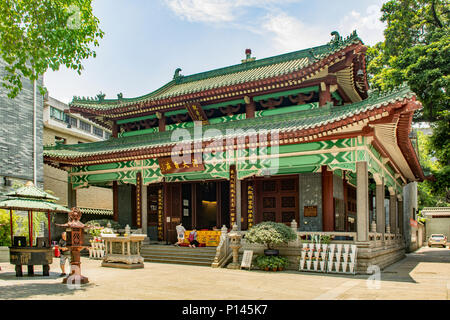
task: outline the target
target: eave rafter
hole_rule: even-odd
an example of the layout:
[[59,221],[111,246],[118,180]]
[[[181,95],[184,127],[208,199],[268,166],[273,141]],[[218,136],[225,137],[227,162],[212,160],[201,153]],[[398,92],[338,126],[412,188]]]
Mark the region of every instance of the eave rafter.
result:
[[[392,121],[395,114],[404,110],[408,110],[409,104],[405,104],[406,100],[401,102],[391,103],[388,105],[361,113],[342,120],[311,128],[300,130],[279,132],[279,141],[280,145],[293,144],[326,140],[331,140],[361,136],[367,136],[374,137],[374,131],[370,124],[385,121]],[[169,144],[164,146],[142,148],[135,150],[120,151],[68,159],[69,158],[58,158],[46,157],[46,161],[62,162],[71,165],[76,165],[99,164],[120,161],[162,157],[171,155],[174,144]],[[238,137],[233,139],[234,149],[249,148],[252,140],[252,137],[246,137],[244,145],[239,145]],[[385,156],[389,156],[378,143],[374,138],[373,143],[379,153]],[[205,149],[210,145],[211,141],[203,141],[202,148]],[[395,162],[390,160],[398,174],[402,172],[396,166]],[[349,130],[353,127],[362,129]],[[193,150],[193,144],[191,144],[191,150]],[[342,132],[344,128],[348,131]],[[270,141],[270,135],[267,140]],[[270,144],[265,145],[270,147]]]

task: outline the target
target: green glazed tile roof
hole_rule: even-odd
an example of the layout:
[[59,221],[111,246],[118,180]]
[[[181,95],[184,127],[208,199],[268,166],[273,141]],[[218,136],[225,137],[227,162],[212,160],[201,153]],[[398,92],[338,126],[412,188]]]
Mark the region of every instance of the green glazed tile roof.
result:
[[38,188],[31,184],[30,185],[26,185],[14,191],[5,194],[5,196],[15,197],[28,198],[41,199],[54,200],[58,200],[60,199]]
[[107,110],[126,106],[141,102],[152,101],[159,100],[221,87],[239,84],[273,77],[291,73],[302,69],[354,43],[362,42],[354,31],[351,35],[344,39],[337,34],[333,32],[334,39],[325,45],[306,49],[276,56],[235,65],[187,76],[179,76],[175,75],[173,80],[154,92],[135,98],[107,99],[103,97],[91,98],[85,98],[75,97],[70,105],[100,110]]
[[[332,123],[372,110],[380,108],[396,101],[400,101],[406,98],[410,98],[415,95],[406,85],[393,91],[381,94],[377,92],[371,94],[368,99],[352,104],[341,106],[326,106],[311,110],[306,110],[276,115],[208,125],[203,127],[204,130],[209,129],[217,129],[224,133],[228,129],[239,129],[246,130],[250,129],[259,130],[280,130],[280,133],[285,132],[303,130],[320,127]],[[134,136],[130,136],[118,138],[112,138],[106,141],[71,145],[60,145],[49,147],[44,147],[44,156],[51,158],[63,158],[67,159],[112,153],[112,152],[133,151],[148,147],[159,147],[175,144],[171,140],[172,131],[166,131]],[[186,128],[192,136],[194,128]],[[238,132],[233,136],[239,136]],[[215,136],[215,140],[221,137]],[[227,137],[223,134],[223,138]]]
[[42,200],[37,199],[19,198],[13,198],[1,201],[0,202],[0,209],[9,209],[23,211],[29,211],[29,210],[41,212],[48,212],[46,211],[54,212],[68,213],[70,210],[58,204]]
[[113,210],[108,209],[90,208],[79,207],[79,211],[80,210],[82,214],[103,215],[113,215]]

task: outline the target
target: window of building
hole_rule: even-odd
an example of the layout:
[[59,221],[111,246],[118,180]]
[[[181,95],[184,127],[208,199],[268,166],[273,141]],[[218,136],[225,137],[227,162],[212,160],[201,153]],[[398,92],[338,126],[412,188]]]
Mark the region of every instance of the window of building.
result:
[[89,123],[82,121],[80,121],[80,129],[87,132],[91,132],[91,125]]
[[69,125],[73,128],[77,128],[78,126],[77,119],[73,117],[69,116],[67,116],[68,122]]
[[106,140],[110,139],[111,135],[111,134],[105,131],[105,136],[104,136]]
[[103,137],[103,130],[97,127],[93,127],[93,131],[94,135],[101,137]]
[[55,143],[66,144],[66,139],[58,136],[55,136]]
[[50,107],[50,117],[57,120],[62,121],[66,121],[66,114],[61,110],[57,109],[53,107]]

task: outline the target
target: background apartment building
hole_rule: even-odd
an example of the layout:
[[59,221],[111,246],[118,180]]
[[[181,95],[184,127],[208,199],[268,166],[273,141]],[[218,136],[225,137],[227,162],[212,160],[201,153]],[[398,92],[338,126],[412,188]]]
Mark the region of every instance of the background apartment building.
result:
[[[80,116],[63,112],[69,108],[65,103],[51,97],[46,96],[44,100],[43,119],[44,126],[43,135],[43,142],[45,146],[54,145],[58,143],[67,144],[73,144],[86,143],[109,139],[111,132],[89,120]],[[47,164],[43,164],[44,182],[44,189],[53,191],[56,197],[60,198],[59,203],[65,206],[71,206],[74,202],[69,198],[76,194],[76,204],[81,210],[83,214],[83,221],[95,219],[112,218],[113,213],[112,208],[112,189],[92,186],[88,188],[75,190],[69,190],[68,181],[68,172],[58,169]],[[67,217],[58,215],[56,222],[67,220]],[[57,236],[61,230],[55,230]]]

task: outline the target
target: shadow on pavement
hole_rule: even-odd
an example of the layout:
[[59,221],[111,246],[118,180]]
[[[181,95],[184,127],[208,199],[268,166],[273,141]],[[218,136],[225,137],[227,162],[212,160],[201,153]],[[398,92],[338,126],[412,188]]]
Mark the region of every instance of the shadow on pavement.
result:
[[[385,268],[381,273],[381,281],[387,281],[408,282],[417,283],[410,275],[413,270],[421,263],[438,263],[449,264],[450,268],[450,250],[447,248],[431,248],[423,247],[413,252],[406,254],[406,258],[403,259]],[[439,273],[432,270],[428,271],[418,271],[414,274],[425,276],[436,275]]]

